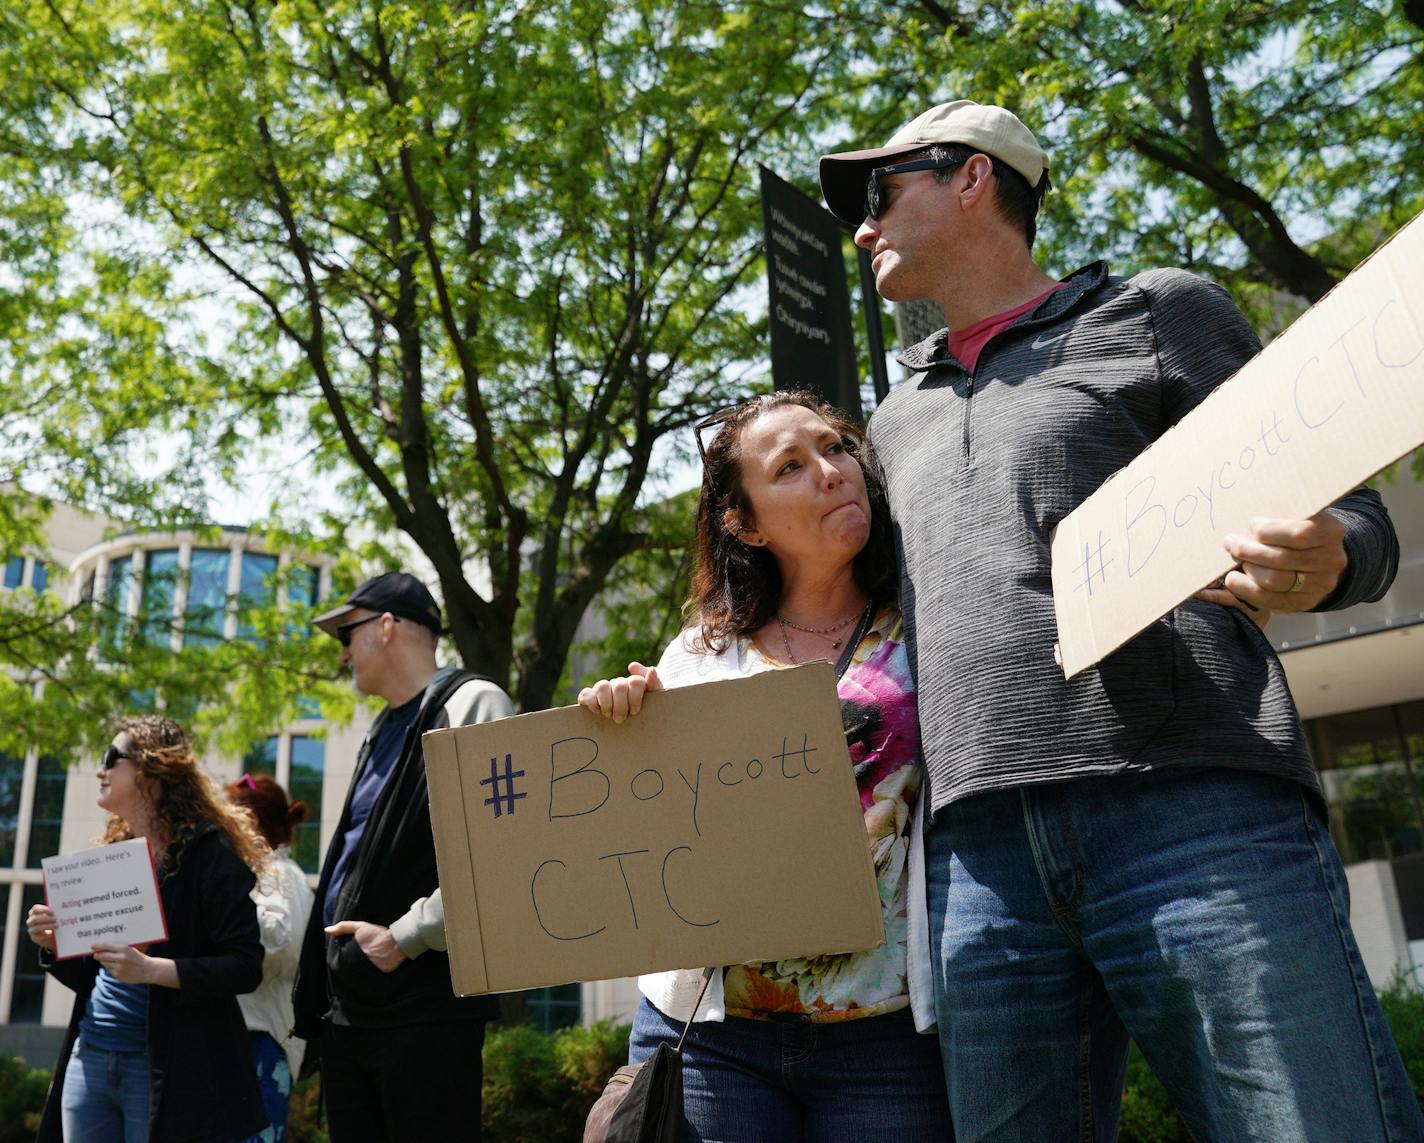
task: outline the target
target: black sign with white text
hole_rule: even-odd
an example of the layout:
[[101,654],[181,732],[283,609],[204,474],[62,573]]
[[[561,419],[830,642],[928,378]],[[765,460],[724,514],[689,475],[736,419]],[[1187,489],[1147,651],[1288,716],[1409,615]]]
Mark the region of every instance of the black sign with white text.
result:
[[769,287],[769,318],[773,382],[776,390],[809,389],[858,420],[863,418],[856,364],[840,224],[828,210],[763,166],[760,171]]

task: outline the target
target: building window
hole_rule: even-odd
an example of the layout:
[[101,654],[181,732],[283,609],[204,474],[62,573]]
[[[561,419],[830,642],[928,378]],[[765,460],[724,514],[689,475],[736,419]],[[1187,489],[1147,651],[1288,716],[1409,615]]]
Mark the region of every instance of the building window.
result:
[[239,635],[248,640],[255,636],[255,630],[242,614],[242,610],[269,607],[274,599],[274,583],[278,568],[278,558],[273,555],[245,551],[241,557],[239,592]]
[[32,566],[31,577],[31,589],[37,593],[43,592],[47,588],[49,575],[46,563],[40,560],[35,560]]
[[1315,719],[1307,724],[1331,814],[1332,830],[1344,861],[1387,860],[1424,851],[1424,701],[1369,709]]
[[226,610],[230,552],[226,549],[212,549],[194,548],[191,553],[188,591],[185,612],[185,640],[193,644],[211,646],[220,643],[223,639]]
[[242,772],[247,774],[264,775],[275,779],[277,771],[277,755],[278,739],[273,735],[253,745],[244,756],[242,760]]
[[112,650],[118,647],[122,638],[133,571],[131,557],[126,556],[110,561],[105,603],[108,611],[105,623],[105,646]]
[[309,808],[308,820],[298,827],[292,841],[293,858],[306,873],[319,872],[321,858],[320,849],[320,835],[322,811],[322,789],[324,773],[324,741],[309,736],[293,735],[290,741],[291,750],[288,792],[291,799],[304,801]]
[[3,583],[5,588],[10,589],[18,588],[23,581],[24,558],[19,556],[12,556],[6,560]]
[[171,638],[174,606],[179,570],[179,552],[175,549],[150,551],[146,553],[141,592],[141,606],[145,637],[151,642],[166,644]]
[[[45,973],[39,964],[35,947],[25,935],[20,937],[21,942],[16,951],[12,984],[10,1024],[38,1024],[42,1013]],[[20,929],[23,935],[23,919],[33,905],[41,903],[43,899],[43,886],[38,884],[17,885],[11,890],[21,892]]]
[[578,1024],[581,1014],[581,986],[576,984],[530,990],[525,996],[531,1023],[542,1031],[549,1032]]
[[287,597],[290,602],[301,606],[314,607],[318,599],[319,575],[316,568],[299,564],[289,569],[287,581]]
[[24,758],[0,751],[0,867],[14,866],[22,785],[24,774]]
[[33,869],[41,868],[41,859],[59,853],[65,790],[68,769],[62,761],[53,757],[41,756],[38,761],[33,807],[27,853],[27,867]]

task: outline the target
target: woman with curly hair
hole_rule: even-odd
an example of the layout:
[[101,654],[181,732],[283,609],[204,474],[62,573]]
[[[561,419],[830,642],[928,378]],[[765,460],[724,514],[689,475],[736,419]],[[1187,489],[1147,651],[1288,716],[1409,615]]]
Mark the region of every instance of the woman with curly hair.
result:
[[239,1140],[263,1128],[264,1121],[250,1044],[236,998],[261,982],[263,951],[250,893],[268,852],[248,815],[224,803],[198,765],[185,734],[174,721],[160,716],[121,718],[99,768],[99,806],[111,814],[100,843],[147,837],[155,860],[168,938],[142,947],[97,942],[88,957],[55,960],[54,915],[46,905],[35,905],[27,915],[27,928],[47,972],[76,993],[73,1013],[42,1118],[39,1141],[99,1141]]

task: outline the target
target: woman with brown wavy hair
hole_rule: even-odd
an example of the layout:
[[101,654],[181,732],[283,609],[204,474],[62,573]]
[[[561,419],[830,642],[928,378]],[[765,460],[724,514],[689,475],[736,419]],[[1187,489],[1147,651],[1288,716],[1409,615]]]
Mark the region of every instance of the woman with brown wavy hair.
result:
[[44,904],[31,908],[26,926],[47,972],[76,993],[73,1013],[41,1123],[39,1140],[153,1141],[243,1139],[264,1126],[250,1046],[236,997],[260,984],[263,952],[250,893],[267,851],[247,815],[223,802],[199,767],[183,730],[170,719],[152,715],[121,719],[99,766],[99,803],[110,815],[101,843],[147,837],[154,857],[168,938],[144,947],[96,943],[89,957],[55,960],[54,913]]
[[702,451],[704,467],[688,625],[653,668],[633,663],[627,677],[596,682],[578,695],[585,708],[620,721],[639,712],[645,692],[825,660],[834,664],[845,729],[881,904],[887,942],[876,950],[719,967],[708,977],[696,969],[644,975],[630,1045],[631,1062],[646,1061],[660,1043],[676,1044],[691,1021],[682,1054],[685,1128],[689,1138],[737,1143],[774,1139],[810,1143],[859,1143],[860,1139],[952,1139],[938,1041],[927,1033],[934,1023],[917,815],[922,777],[916,698],[896,596],[898,577],[889,512],[863,430],[810,394],[779,392],[756,398],[700,425],[717,431]]

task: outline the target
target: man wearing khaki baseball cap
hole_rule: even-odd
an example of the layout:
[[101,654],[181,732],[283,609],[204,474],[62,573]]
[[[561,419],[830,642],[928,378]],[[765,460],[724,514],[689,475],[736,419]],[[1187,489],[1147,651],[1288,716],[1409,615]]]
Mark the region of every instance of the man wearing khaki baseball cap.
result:
[[[931,814],[923,846],[939,1032],[957,1140],[1115,1139],[1129,1039],[1136,1039],[1197,1139],[1424,1139],[1424,1123],[1350,931],[1344,872],[1325,825],[1318,779],[1281,666],[1255,623],[1271,611],[1343,607],[1385,594],[1398,564],[1398,543],[1379,496],[1362,488],[1308,521],[1253,520],[1250,534],[1222,536],[1238,567],[1089,670],[1066,681],[1058,664],[1049,557],[1052,528],[1259,351],[1257,336],[1223,290],[1179,269],[1119,277],[1098,261],[1056,282],[1032,258],[1037,214],[1048,184],[1048,158],[1030,130],[1008,110],[955,100],[916,116],[879,148],[826,155],[819,164],[825,201],[871,255],[878,293],[891,300],[934,299],[949,325],[899,357],[911,376],[879,406],[869,427],[897,526],[903,610],[915,673]],[[1150,486],[1124,491],[1131,549],[1097,554],[1139,572],[1161,530],[1243,476],[1245,454],[1211,459],[1212,479],[1190,502]],[[1276,425],[1252,440],[1264,451],[1291,447]]]

